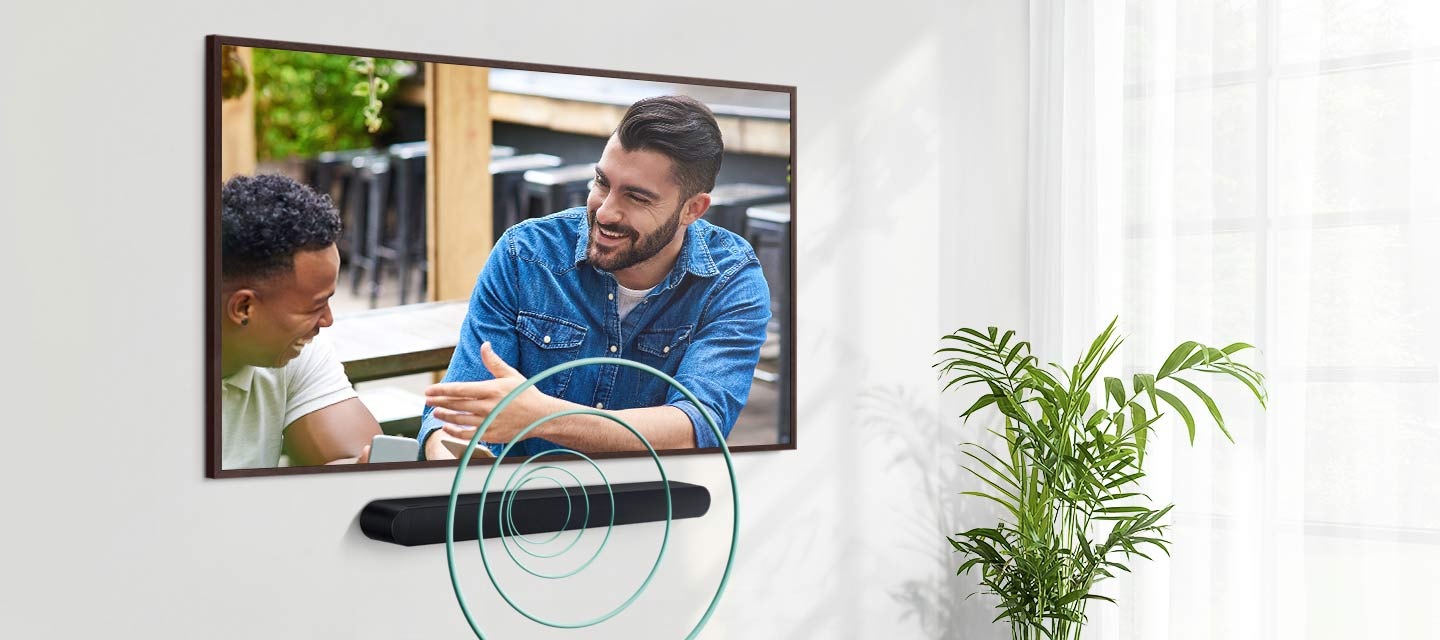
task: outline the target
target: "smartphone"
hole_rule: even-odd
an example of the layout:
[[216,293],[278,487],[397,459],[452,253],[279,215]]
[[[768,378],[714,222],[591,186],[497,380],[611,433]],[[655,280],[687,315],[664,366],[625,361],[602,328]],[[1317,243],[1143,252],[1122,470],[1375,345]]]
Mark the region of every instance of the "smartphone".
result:
[[[442,443],[445,447],[457,459],[463,457],[465,451],[469,444],[469,440],[463,440],[449,436],[448,433],[440,432],[430,437],[440,438]],[[472,460],[484,458],[494,458],[495,456],[490,449],[482,444],[477,446],[472,455]]]
[[376,435],[372,440],[369,458],[369,463],[404,462],[418,461],[419,445],[417,440],[400,436]]

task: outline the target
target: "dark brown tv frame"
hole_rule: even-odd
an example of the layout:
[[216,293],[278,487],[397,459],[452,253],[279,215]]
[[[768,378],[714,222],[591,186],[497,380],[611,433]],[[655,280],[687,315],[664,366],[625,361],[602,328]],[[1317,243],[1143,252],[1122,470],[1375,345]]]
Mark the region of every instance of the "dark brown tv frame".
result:
[[[476,58],[216,35],[207,35],[205,41],[205,242],[205,322],[206,438],[205,475],[210,478],[227,478],[455,467],[456,461],[423,461],[360,465],[318,465],[298,467],[221,470],[220,332],[219,325],[221,263],[220,248],[220,99],[221,46],[237,46],[409,60],[413,61],[522,70],[778,92],[788,94],[790,111],[789,200],[791,215],[788,257],[790,298],[787,302],[789,375],[789,440],[783,444],[730,447],[732,453],[797,449],[797,354],[796,263],[796,203],[797,169],[796,86],[791,86],[555,65],[524,63]],[[672,456],[720,453],[720,448],[657,450],[660,456]],[[649,452],[586,454],[595,459],[640,457]],[[489,458],[472,460],[471,465],[490,464]],[[506,463],[521,461],[522,456],[507,457]],[[556,456],[561,459],[579,459],[572,456]]]

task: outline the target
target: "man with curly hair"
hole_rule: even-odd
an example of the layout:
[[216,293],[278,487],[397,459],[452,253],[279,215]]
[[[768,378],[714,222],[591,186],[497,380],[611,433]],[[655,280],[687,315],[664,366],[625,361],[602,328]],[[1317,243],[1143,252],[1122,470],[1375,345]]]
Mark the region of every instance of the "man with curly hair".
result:
[[[515,225],[499,239],[479,277],[445,381],[427,389],[427,408],[420,435],[426,458],[454,458],[455,442],[468,440],[510,390],[552,366],[585,357],[621,358],[649,365],[677,379],[697,396],[696,404],[658,378],[633,368],[607,364],[571,369],[543,380],[508,404],[482,436],[493,453],[538,418],[583,408],[600,409],[631,424],[657,449],[716,447],[732,428],[747,399],[770,317],[769,291],[755,252],[740,236],[700,219],[708,208],[724,150],[718,123],[704,104],[684,95],[641,99],[627,110],[600,156],[586,205]],[[561,448],[590,452],[643,450],[643,443],[623,427],[602,415],[573,415],[545,422],[517,444],[513,452],[524,456]],[[722,433],[711,430],[706,414],[713,418]]]
[[222,274],[221,308],[222,469],[276,467],[283,450],[295,466],[368,461],[368,442],[382,431],[374,417],[359,400],[330,344],[317,338],[321,329],[334,323],[328,301],[335,291],[340,261],[336,245],[341,222],[329,199],[282,175],[236,176],[223,185],[221,196]]

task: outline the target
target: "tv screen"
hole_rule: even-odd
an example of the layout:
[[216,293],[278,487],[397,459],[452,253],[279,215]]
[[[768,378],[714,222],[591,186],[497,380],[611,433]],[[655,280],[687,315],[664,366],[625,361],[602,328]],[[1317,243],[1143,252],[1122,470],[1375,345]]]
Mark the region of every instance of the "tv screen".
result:
[[452,465],[479,429],[473,461],[518,460],[546,451],[598,457],[719,452],[795,448],[795,87],[624,71],[588,69],[211,35],[206,44],[207,474],[223,477]]

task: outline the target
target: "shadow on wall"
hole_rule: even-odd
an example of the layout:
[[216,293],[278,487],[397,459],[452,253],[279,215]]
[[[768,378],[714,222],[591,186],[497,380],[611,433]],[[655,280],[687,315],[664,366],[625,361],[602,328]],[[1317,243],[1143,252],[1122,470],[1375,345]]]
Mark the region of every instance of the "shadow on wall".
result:
[[928,498],[911,503],[922,505],[921,510],[895,525],[903,530],[903,547],[895,551],[923,556],[934,569],[929,575],[904,581],[886,594],[903,607],[902,621],[913,619],[929,638],[941,640],[966,640],[1008,637],[1008,626],[991,622],[996,612],[994,596],[978,594],[981,588],[977,574],[956,575],[956,570],[964,559],[954,550],[945,536],[977,526],[984,526],[1000,520],[999,512],[976,499],[959,495],[963,491],[981,488],[978,480],[962,468],[961,441],[981,440],[986,421],[978,418],[963,426],[959,418],[941,418],[931,411],[934,391],[920,391],[898,387],[871,390],[861,396],[862,422],[880,438],[896,440],[898,453],[891,461],[892,468],[913,472],[915,492]]
[[[931,341],[915,336],[929,333],[930,282],[938,278],[931,256],[915,249],[933,237],[925,230],[940,205],[942,179],[936,166],[942,113],[936,81],[939,45],[935,35],[924,31],[910,46],[894,49],[894,55],[853,61],[859,82],[819,87],[801,96],[801,104],[844,104],[819,134],[802,134],[801,175],[800,217],[798,291],[802,330],[808,318],[826,318],[801,332],[800,353],[829,355],[818,368],[800,363],[802,438],[807,460],[820,453],[826,468],[815,470],[824,494],[823,508],[835,510],[808,524],[839,525],[826,534],[842,554],[827,559],[829,584],[808,596],[818,602],[831,593],[835,599],[811,612],[792,637],[872,637],[887,630],[897,637],[959,638],[968,636],[957,607],[969,583],[955,579],[945,532],[954,523],[945,488],[954,479],[936,476],[939,427],[935,392],[925,368]],[[825,174],[805,173],[806,158],[843,158]],[[895,314],[896,307],[908,307],[913,313]]]
[[[745,506],[740,539],[743,549],[736,572],[737,582],[750,591],[744,598],[749,602],[783,603],[796,601],[797,594],[804,594],[805,606],[774,606],[766,615],[726,621],[727,637],[846,637],[863,626],[861,593],[853,585],[864,584],[861,567],[844,559],[872,553],[864,537],[850,524],[854,501],[866,487],[860,473],[835,473],[835,469],[858,470],[866,467],[862,450],[813,426],[832,422],[854,411],[854,407],[833,398],[857,398],[859,381],[842,368],[809,370],[796,380],[813,391],[799,393],[798,413],[808,419],[799,432],[803,454],[752,462],[741,458],[739,471],[748,486],[776,489],[773,500],[755,500]],[[800,335],[799,353],[852,352],[859,347],[825,331],[826,335]],[[834,327],[838,335],[858,335],[858,327]],[[777,532],[813,532],[808,535],[777,535]]]

